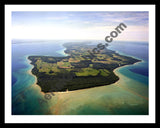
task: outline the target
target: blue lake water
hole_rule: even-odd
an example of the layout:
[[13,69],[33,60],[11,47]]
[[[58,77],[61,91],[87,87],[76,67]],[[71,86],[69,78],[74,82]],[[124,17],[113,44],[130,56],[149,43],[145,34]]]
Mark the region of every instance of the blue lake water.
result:
[[110,44],[109,48],[113,50],[117,51],[122,54],[132,56],[137,58],[138,59],[143,60],[143,62],[133,67],[130,67],[129,69],[134,72],[145,76],[148,76],[148,58],[149,60],[148,55],[148,43],[146,42],[119,42],[121,41],[117,42],[116,41],[114,42],[111,44]]
[[[61,45],[64,43],[70,41],[62,41],[42,40],[13,40],[12,43],[12,84],[11,82],[12,88],[12,114],[19,115],[33,114],[40,115],[47,113],[48,109],[47,105],[42,108],[41,107],[40,108],[37,100],[34,100],[40,97],[40,95],[33,89],[32,89],[31,85],[33,85],[35,81],[35,77],[34,77],[27,72],[33,67],[28,62],[27,57],[30,55],[34,55],[55,56],[64,56],[63,52],[65,48]],[[121,54],[134,57],[141,60],[143,61],[137,64],[128,66],[119,70],[120,73],[128,77],[144,84],[148,87],[148,43],[146,42],[115,42],[115,41],[111,43],[110,44],[108,48],[112,50],[114,50]],[[98,43],[95,41],[91,41],[89,42]],[[102,41],[102,43],[106,43],[104,42]]]

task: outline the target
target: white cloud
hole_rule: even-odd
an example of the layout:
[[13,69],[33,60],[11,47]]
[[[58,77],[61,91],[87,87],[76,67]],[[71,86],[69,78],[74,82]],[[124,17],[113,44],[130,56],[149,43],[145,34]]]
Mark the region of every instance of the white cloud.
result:
[[[116,26],[101,26],[93,27],[79,28],[75,28],[60,26],[56,26],[57,25],[53,26],[16,26],[12,27],[12,36],[13,38],[30,39],[57,39],[61,40],[66,39],[91,39],[104,40],[106,36],[109,36],[111,32],[115,30]],[[148,40],[148,28],[144,26],[127,26],[124,31],[115,38],[113,39],[116,40],[134,40],[141,41],[139,40],[146,41]]]

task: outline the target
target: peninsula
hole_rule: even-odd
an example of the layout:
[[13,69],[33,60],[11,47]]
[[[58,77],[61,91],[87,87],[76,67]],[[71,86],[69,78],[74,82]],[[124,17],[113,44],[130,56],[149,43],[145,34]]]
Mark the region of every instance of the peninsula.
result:
[[62,46],[66,47],[66,50],[64,52],[69,55],[64,57],[42,56],[29,56],[28,59],[31,60],[31,64],[35,66],[32,70],[32,74],[34,74],[37,78],[37,84],[41,87],[41,91],[45,93],[50,92],[60,92],[68,90],[69,91],[88,88],[107,85],[114,83],[119,80],[119,77],[114,74],[113,70],[118,67],[135,63],[141,61],[134,58],[122,55],[119,54],[114,51],[110,50],[106,47],[101,53],[94,55],[97,57],[85,59],[83,57],[88,55],[88,50],[91,50],[96,46],[92,45],[88,45],[88,43],[66,43]]

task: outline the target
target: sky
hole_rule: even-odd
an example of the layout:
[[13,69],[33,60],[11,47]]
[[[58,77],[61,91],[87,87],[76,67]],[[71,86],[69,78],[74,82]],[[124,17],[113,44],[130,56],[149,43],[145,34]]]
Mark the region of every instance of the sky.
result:
[[69,12],[61,11],[49,11],[51,12],[43,11],[44,12],[39,11],[35,12],[29,11],[15,11],[13,12],[12,13],[12,38],[15,39],[50,39],[63,40],[67,39],[94,40],[104,40],[106,36],[109,36],[112,31],[115,31],[115,29],[120,23],[124,23],[127,27],[124,31],[115,38],[112,40],[134,41],[148,41],[148,12],[137,12],[127,11],[123,12],[99,11],[67,11]]

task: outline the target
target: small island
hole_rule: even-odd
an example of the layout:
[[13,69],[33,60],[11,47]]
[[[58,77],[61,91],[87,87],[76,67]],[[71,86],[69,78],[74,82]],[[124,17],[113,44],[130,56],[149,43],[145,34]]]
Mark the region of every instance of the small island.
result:
[[45,93],[50,92],[62,92],[67,90],[69,91],[82,89],[100,86],[108,85],[114,83],[119,80],[119,77],[114,74],[113,70],[119,67],[126,65],[133,64],[137,62],[142,61],[137,59],[119,54],[114,51],[110,50],[106,48],[98,54],[95,54],[96,58],[95,56],[92,60],[91,58],[85,59],[84,56],[88,55],[88,50],[92,50],[95,46],[96,45],[88,45],[88,43],[66,43],[62,46],[66,47],[65,53],[69,55],[64,57],[42,56],[29,56],[28,59],[31,60],[31,64],[34,65],[32,72],[37,78],[37,84],[41,87],[41,91]]

